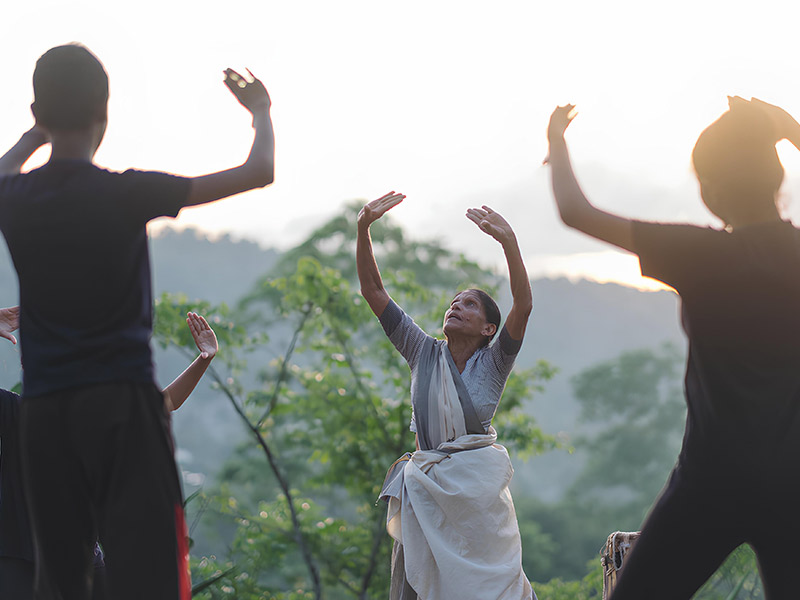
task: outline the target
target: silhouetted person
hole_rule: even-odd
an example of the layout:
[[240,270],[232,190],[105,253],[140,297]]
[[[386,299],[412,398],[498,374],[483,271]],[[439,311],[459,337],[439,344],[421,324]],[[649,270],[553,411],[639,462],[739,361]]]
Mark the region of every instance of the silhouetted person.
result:
[[[33,542],[25,500],[19,444],[19,409],[22,401],[19,395],[9,390],[0,389],[0,441],[2,445],[0,456],[0,599],[27,600],[33,598],[34,576],[34,555]],[[177,410],[193,391],[218,351],[216,336],[204,318],[196,313],[188,313],[187,323],[200,354],[169,386],[163,390],[165,407],[169,411]],[[92,600],[106,600],[104,555],[99,545],[95,543],[92,561],[93,573]],[[0,309],[0,336],[17,344],[13,333],[18,327],[19,307]]]
[[682,449],[672,475],[642,527],[641,536],[627,559],[612,599],[689,599],[739,544],[748,543],[756,553],[767,599],[798,598],[796,574],[800,556],[800,330],[800,231],[780,217],[775,201],[784,174],[774,144],[785,137],[800,148],[800,125],[783,110],[762,102],[731,98],[730,109],[699,135],[692,157],[704,204],[724,223],[724,229],[633,221],[599,210],[587,201],[573,174],[563,134],[571,120],[572,105],[555,109],[548,130],[554,195],[563,221],[569,226],[639,255],[642,274],[669,284],[681,295],[683,324],[689,343],[685,388],[688,412]]
[[[99,534],[107,554],[107,590],[112,599],[186,599],[190,596],[185,525],[180,486],[164,399],[154,380],[151,352],[152,300],[146,222],[160,216],[176,216],[183,207],[205,203],[272,183],[274,147],[269,97],[263,85],[227,69],[225,83],[244,107],[252,113],[255,138],[247,161],[237,168],[189,179],[157,172],[111,172],[94,165],[93,158],[106,130],[108,79],[101,62],[82,45],[53,47],[38,60],[33,76],[35,125],[0,161],[0,225],[19,277],[21,350],[24,367],[21,416],[23,469],[27,475],[27,500],[36,542],[37,598],[85,599],[90,595],[92,548]],[[48,164],[25,174],[19,174],[24,161],[49,138],[52,152]],[[173,86],[172,77],[165,76],[165,86]]]

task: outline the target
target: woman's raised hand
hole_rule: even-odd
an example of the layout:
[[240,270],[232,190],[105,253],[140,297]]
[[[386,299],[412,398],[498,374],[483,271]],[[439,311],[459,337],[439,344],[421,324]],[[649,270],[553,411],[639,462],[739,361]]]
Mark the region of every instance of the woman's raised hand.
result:
[[389,210],[400,203],[406,196],[402,194],[392,191],[381,197],[366,204],[359,213],[358,218],[358,223],[362,225],[368,226],[372,223],[380,218]]
[[500,214],[494,211],[489,207],[484,205],[480,208],[471,208],[467,210],[466,216],[482,230],[502,244],[515,240],[515,235],[511,226]]

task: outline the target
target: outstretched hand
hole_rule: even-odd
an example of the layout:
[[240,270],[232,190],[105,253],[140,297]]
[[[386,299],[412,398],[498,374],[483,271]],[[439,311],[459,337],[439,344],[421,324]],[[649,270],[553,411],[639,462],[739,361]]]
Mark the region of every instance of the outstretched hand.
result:
[[[569,104],[562,106],[558,106],[551,115],[547,131],[548,141],[551,145],[555,141],[563,138],[565,132],[571,122],[577,115],[574,105]],[[543,159],[543,164],[546,165],[550,163],[550,153]]]
[[768,103],[756,98],[752,98],[749,101],[739,96],[728,96],[729,109],[733,111],[747,106],[751,106],[759,109],[767,115],[771,121],[775,130],[775,140],[776,142],[786,138],[796,137],[800,129],[800,125],[787,111],[780,107]]
[[206,359],[212,359],[216,354],[218,350],[218,344],[216,336],[204,317],[194,312],[188,312],[186,320],[194,340],[200,353],[201,358]]
[[248,68],[249,80],[231,68],[227,68],[224,72],[225,77],[224,82],[233,94],[242,105],[253,114],[269,109],[271,105],[271,101],[268,93],[262,82],[251,73]]
[[11,333],[19,328],[19,306],[0,309],[0,337],[4,338],[16,344],[17,340],[13,334]]
[[548,128],[548,139],[553,140],[555,137],[562,136],[570,124],[577,114],[575,110],[575,105],[568,104],[563,106],[558,106],[551,115]]
[[482,208],[471,208],[467,210],[466,216],[482,230],[502,244],[504,244],[515,239],[515,235],[511,226],[500,214],[494,211],[489,207],[484,205]]
[[359,224],[368,226],[372,223],[380,218],[389,210],[403,201],[406,196],[402,194],[392,191],[379,198],[368,203],[359,211],[358,220]]

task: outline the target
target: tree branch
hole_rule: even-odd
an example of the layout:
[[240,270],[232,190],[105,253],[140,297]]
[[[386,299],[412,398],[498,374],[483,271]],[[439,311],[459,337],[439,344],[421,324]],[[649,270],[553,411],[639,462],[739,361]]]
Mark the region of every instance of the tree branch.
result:
[[373,541],[370,553],[370,560],[366,571],[362,579],[361,589],[358,595],[358,600],[368,600],[368,589],[377,564],[378,550],[380,546],[387,534],[383,516],[382,514],[380,518],[376,520],[376,525],[373,529]]
[[211,366],[208,371],[226,396],[239,416],[256,439],[265,454],[271,469],[277,480],[289,507],[295,542],[298,546],[308,569],[316,599],[319,600],[323,597],[319,571],[303,535],[291,491],[288,482],[282,473],[272,450],[260,431],[259,426],[251,422],[234,396],[217,371]]
[[295,330],[293,336],[285,354],[278,377],[276,380],[274,389],[266,410],[257,423],[257,427],[260,429],[266,419],[272,411],[277,403],[280,387],[285,380],[288,370],[289,359],[291,358],[304,326],[311,314],[312,310],[312,306],[307,306],[303,313],[299,324]]

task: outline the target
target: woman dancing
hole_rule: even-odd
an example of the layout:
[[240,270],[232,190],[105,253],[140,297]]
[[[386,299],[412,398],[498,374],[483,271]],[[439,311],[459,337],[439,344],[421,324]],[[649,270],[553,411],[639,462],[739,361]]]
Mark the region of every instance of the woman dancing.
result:
[[587,201],[573,174],[563,135],[573,116],[573,106],[558,107],[551,116],[548,132],[554,196],[564,223],[592,236],[638,254],[642,273],[672,286],[682,299],[682,321],[689,343],[685,388],[688,412],[683,446],[672,475],[643,525],[641,536],[626,562],[612,599],[688,599],[713,573],[732,550],[746,542],[756,553],[767,600],[797,598],[796,571],[800,552],[800,356],[800,231],[782,219],[775,203],[784,173],[774,145],[785,137],[800,149],[800,125],[782,109],[757,100],[730,99],[730,110],[702,132],[691,154],[704,204],[724,225],[724,229],[633,221],[597,209]]
[[506,449],[496,443],[497,434],[490,424],[523,339],[532,304],[531,288],[514,232],[501,215],[486,207],[467,210],[467,217],[503,246],[509,270],[513,305],[495,343],[489,344],[500,326],[500,312],[492,298],[482,290],[470,289],[457,293],[444,317],[444,341],[428,336],[386,293],[374,256],[368,227],[406,197],[392,192],[365,205],[358,217],[357,264],[362,294],[411,370],[412,430],[416,433],[417,451],[400,459],[389,470],[380,497],[388,501],[387,528],[394,540],[390,599],[395,600],[501,600],[527,600],[536,598],[521,565],[521,544],[513,503],[508,488],[513,471]]

